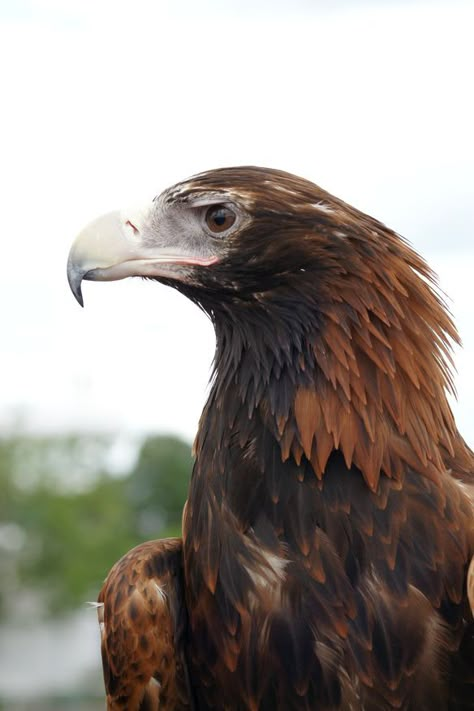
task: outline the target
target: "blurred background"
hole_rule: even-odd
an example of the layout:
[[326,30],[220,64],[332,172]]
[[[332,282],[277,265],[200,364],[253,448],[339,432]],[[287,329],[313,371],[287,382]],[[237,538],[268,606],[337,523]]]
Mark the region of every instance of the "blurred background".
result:
[[147,201],[167,186],[198,171],[233,164],[267,165],[302,175],[385,222],[409,239],[437,271],[465,345],[456,351],[458,401],[452,403],[462,434],[474,444],[474,234],[474,95],[472,90],[474,5],[468,0],[153,0],[0,0],[0,48],[2,103],[0,118],[1,261],[0,298],[0,709],[103,709],[96,614],[85,602],[95,599],[108,568],[130,547],[146,539],[177,534],[192,463],[190,446],[205,397],[214,345],[212,329],[205,317],[173,290],[139,280],[101,284],[85,283],[85,310],[81,310],[69,292],[64,271],[70,242],[87,221],[106,211]]

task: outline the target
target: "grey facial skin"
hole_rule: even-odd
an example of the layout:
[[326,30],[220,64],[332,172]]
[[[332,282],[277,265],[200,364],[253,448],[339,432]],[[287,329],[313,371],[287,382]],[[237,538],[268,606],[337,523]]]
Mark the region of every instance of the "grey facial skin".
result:
[[[240,228],[246,221],[246,215],[242,208],[229,202],[229,194],[210,193],[193,195],[192,199],[180,200],[175,195],[172,202],[169,194],[165,193],[143,210],[112,212],[102,216],[91,223],[78,235],[70,251],[67,268],[68,279],[72,292],[82,307],[83,301],[81,285],[83,280],[104,281],[123,279],[130,276],[136,276],[182,280],[193,266],[207,267],[219,261],[226,250],[222,239]],[[221,204],[231,205],[237,219],[230,229],[218,235],[213,234],[206,223],[206,214],[210,207]]]

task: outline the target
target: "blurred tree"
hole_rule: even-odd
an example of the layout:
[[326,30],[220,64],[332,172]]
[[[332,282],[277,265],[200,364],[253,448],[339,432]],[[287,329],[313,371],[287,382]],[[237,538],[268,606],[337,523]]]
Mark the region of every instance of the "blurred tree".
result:
[[134,532],[132,512],[127,507],[123,481],[102,475],[88,491],[75,494],[57,493],[44,487],[36,488],[28,497],[23,523],[27,544],[19,560],[18,575],[20,583],[40,594],[49,612],[56,613],[78,606],[86,600],[95,600],[103,580],[111,564],[137,542]]
[[0,599],[0,615],[6,611],[10,614],[27,601],[34,602],[33,608],[44,614],[56,614],[76,607],[88,599],[94,600],[105,576],[113,563],[130,548],[148,538],[180,534],[181,516],[192,465],[190,446],[175,437],[151,437],[142,442],[134,467],[120,476],[112,475],[108,466],[108,455],[114,443],[112,439],[87,436],[45,438],[16,437],[0,440]]
[[135,466],[128,481],[127,488],[136,514],[137,534],[140,538],[155,537],[158,532],[160,537],[180,535],[182,510],[187,496],[188,486],[193,464],[190,445],[172,436],[153,436],[145,440],[142,446]]

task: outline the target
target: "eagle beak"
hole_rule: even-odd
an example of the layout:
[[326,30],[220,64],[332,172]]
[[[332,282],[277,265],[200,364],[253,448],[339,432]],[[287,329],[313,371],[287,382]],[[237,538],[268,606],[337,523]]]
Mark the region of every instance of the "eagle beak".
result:
[[83,280],[102,281],[120,280],[131,276],[180,278],[180,266],[208,266],[219,260],[215,255],[203,256],[192,254],[178,245],[167,244],[166,235],[153,235],[152,206],[144,210],[123,212],[115,211],[102,216],[91,223],[78,235],[71,248],[68,259],[67,270],[68,281],[73,294],[80,305],[84,306],[81,286]]
[[[83,301],[81,285],[83,279],[107,279],[107,273],[114,274],[114,268],[133,257],[132,241],[126,229],[127,221],[122,218],[120,213],[116,211],[103,215],[88,225],[76,238],[70,250],[67,267],[67,274],[70,287],[77,301],[83,307]],[[116,275],[109,278],[121,278]]]

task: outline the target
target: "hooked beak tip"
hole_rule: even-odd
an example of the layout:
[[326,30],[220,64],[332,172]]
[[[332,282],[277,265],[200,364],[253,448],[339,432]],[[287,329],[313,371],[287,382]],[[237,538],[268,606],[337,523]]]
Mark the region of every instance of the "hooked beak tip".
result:
[[84,275],[84,273],[76,268],[76,267],[69,262],[68,267],[67,274],[69,285],[74,296],[77,301],[81,307],[84,307],[84,304],[81,285]]

